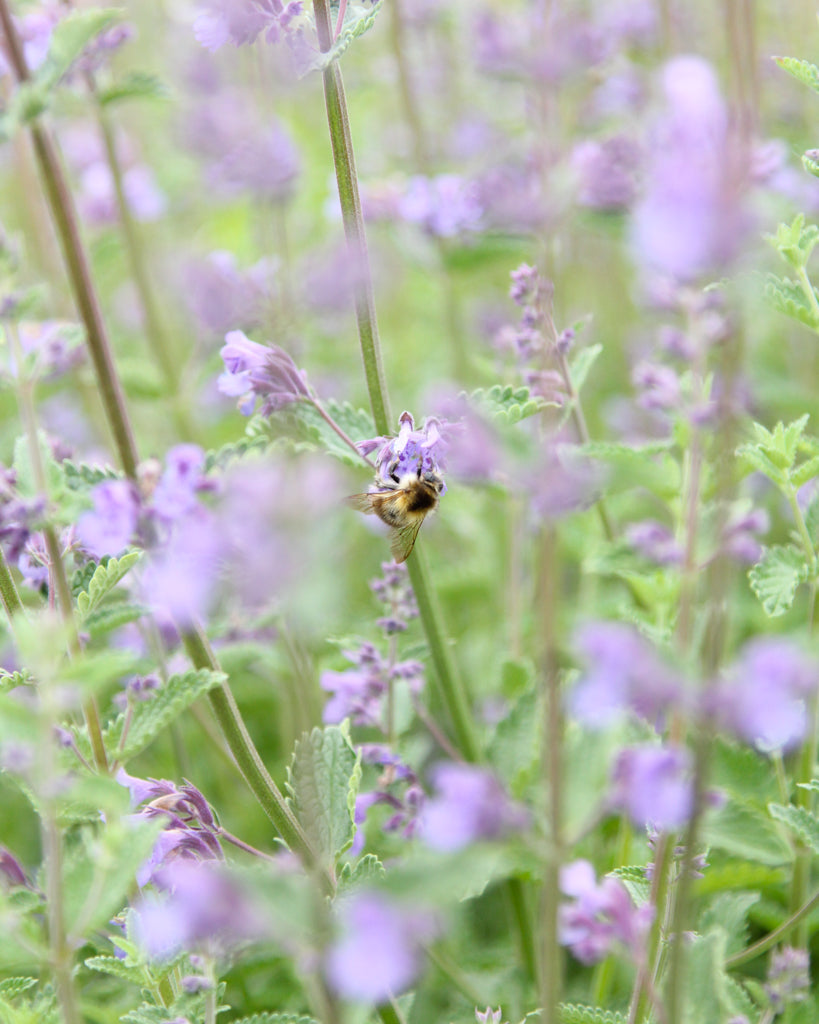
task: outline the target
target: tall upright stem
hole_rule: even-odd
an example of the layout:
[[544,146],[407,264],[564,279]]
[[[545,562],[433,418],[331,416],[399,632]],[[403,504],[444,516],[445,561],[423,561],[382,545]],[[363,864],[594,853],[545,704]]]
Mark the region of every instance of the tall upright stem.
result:
[[[95,371],[100,394],[122,468],[128,477],[135,479],[138,460],[135,444],[100,307],[84,247],[81,241],[76,210],[52,138],[41,122],[33,121],[29,126],[39,173],[45,190],[77,309],[85,327],[88,345]],[[30,75],[17,31],[14,25],[7,0],[0,0],[0,24],[4,33],[9,60],[18,83],[28,81]]]

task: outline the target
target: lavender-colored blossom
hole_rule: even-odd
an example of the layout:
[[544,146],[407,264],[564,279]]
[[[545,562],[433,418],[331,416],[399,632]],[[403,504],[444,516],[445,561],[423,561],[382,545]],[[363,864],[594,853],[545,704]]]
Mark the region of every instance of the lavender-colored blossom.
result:
[[274,121],[257,127],[251,135],[235,139],[233,145],[210,167],[209,176],[229,194],[248,192],[255,197],[268,201],[285,202],[292,198],[301,169],[301,163],[298,151],[288,132],[281,123]]
[[[82,363],[85,358],[85,349],[82,329],[77,324],[67,321],[48,320],[44,321],[21,321],[18,325],[19,340],[25,356],[22,372],[24,377],[48,380],[64,375]],[[9,371],[12,377],[20,376],[21,371],[9,354]]]
[[634,823],[641,826],[651,825],[661,831],[675,830],[687,823],[693,808],[693,786],[691,778],[691,757],[687,750],[680,748],[645,746],[625,749],[618,756],[613,773],[612,805],[626,812]]
[[790,947],[785,947],[772,953],[769,965],[767,979],[764,988],[772,1010],[777,1014],[782,1013],[787,1005],[803,1002],[808,998],[810,986],[809,955],[807,950]]
[[659,724],[671,708],[680,706],[684,698],[684,687],[680,676],[664,663],[651,643],[633,627],[615,622],[598,622],[585,625],[577,633],[575,644],[587,667],[569,698],[570,711],[586,726],[593,729],[605,728],[630,711]]
[[[27,11],[25,15],[13,19],[23,48],[24,58],[29,71],[36,71],[45,61],[50,45],[52,31],[65,12],[58,4],[46,0],[35,9]],[[12,75],[12,69],[5,55],[4,49],[0,49],[0,75]]]
[[477,186],[457,175],[445,174],[432,178],[417,176],[411,179],[405,193],[398,204],[398,214],[402,219],[420,226],[431,235],[442,238],[453,238],[480,230],[483,212]]
[[677,374],[670,366],[642,361],[633,370],[632,381],[640,393],[638,399],[640,406],[651,411],[675,411],[681,406],[681,384]]
[[577,145],[571,155],[570,162],[577,181],[577,200],[580,205],[602,211],[616,211],[628,208],[636,197],[642,153],[637,143],[626,135],[616,135],[603,140],[585,140]]
[[405,563],[383,562],[381,566],[383,575],[371,581],[370,586],[373,593],[388,609],[388,615],[379,619],[377,623],[389,635],[405,631],[409,620],[418,616],[418,608]]
[[182,629],[204,619],[215,598],[218,573],[224,549],[222,533],[218,519],[210,510],[200,507],[175,522],[169,536],[161,547],[151,553],[142,575],[142,597],[155,614],[171,618]]
[[805,702],[816,690],[819,679],[815,661],[791,642],[782,638],[764,637],[750,641],[724,676],[710,690],[706,697],[706,713],[712,715],[718,726],[764,751],[793,749],[803,740],[807,726]]
[[25,872],[17,858],[4,846],[0,846],[0,881],[7,887],[28,887],[29,885]]
[[[416,429],[412,415],[405,411],[399,418],[399,432],[397,437],[378,437],[358,443],[357,448],[364,456],[376,451],[376,488],[393,488],[405,474],[439,474],[445,467],[445,456],[447,444],[439,428],[439,421],[432,417],[425,419],[422,429]],[[446,492],[445,484],[441,494]]]
[[475,179],[482,212],[482,223],[485,230],[497,230],[508,233],[537,233],[542,231],[549,222],[554,210],[554,200],[545,193],[542,171],[533,160],[523,164],[513,163],[504,163],[491,168]]
[[391,663],[380,654],[372,644],[364,642],[357,651],[344,651],[345,658],[355,667],[342,672],[328,670],[322,673],[320,681],[321,688],[332,694],[331,700],[324,707],[323,720],[328,723],[338,723],[349,716],[355,724],[384,727],[385,700],[392,681],[402,680],[415,693],[419,692],[423,682],[423,666],[417,660]]
[[554,440],[543,445],[537,461],[521,482],[523,488],[529,492],[531,509],[537,520],[551,522],[590,507],[599,497],[604,477],[602,466],[584,456],[576,445],[561,443]]
[[357,856],[362,852],[365,838],[363,828],[368,812],[375,806],[387,806],[392,812],[383,824],[381,829],[386,833],[399,833],[405,840],[416,836],[422,809],[425,801],[425,795],[414,771],[384,744],[367,743],[359,746],[363,764],[377,766],[382,769],[376,787],[372,792],[360,793],[356,801],[355,818],[358,829],[350,856]]
[[431,777],[436,788],[436,795],[426,801],[421,817],[420,830],[425,842],[436,850],[455,851],[480,840],[495,839],[525,827],[529,817],[523,808],[512,802],[495,776],[488,770],[474,765],[451,763],[441,763],[432,770]]
[[213,485],[205,476],[205,452],[200,446],[193,444],[180,444],[170,449],[165,456],[165,468],[152,494],[152,510],[165,523],[173,522],[194,512],[199,505],[198,496],[203,491],[211,490]]
[[723,528],[722,549],[730,557],[743,564],[754,564],[762,557],[763,548],[758,536],[768,533],[770,524],[769,517],[765,509],[755,509],[747,513],[731,516]]
[[112,480],[99,483],[91,492],[93,510],[83,513],[77,523],[77,535],[80,543],[96,558],[106,555],[118,555],[134,540],[140,511],[139,499],[132,482],[124,480]]
[[241,331],[231,331],[225,337],[225,343],[220,353],[225,365],[225,372],[219,377],[219,390],[224,394],[240,398],[239,409],[245,415],[250,415],[258,399],[262,399],[262,414],[266,415],[303,398],[310,398],[310,393],[305,371],[299,370],[290,356],[278,346],[264,346],[252,341]]
[[563,866],[560,873],[560,889],[573,901],[561,906],[559,912],[559,942],[570,949],[574,956],[584,964],[592,964],[600,961],[618,948],[623,948],[637,963],[642,959],[649,927],[653,918],[653,908],[648,904],[638,909],[634,906],[624,885],[617,879],[608,877],[597,883],[593,867],[588,861],[579,860]]
[[154,879],[162,892],[141,897],[134,909],[135,940],[151,959],[166,960],[181,950],[189,951],[200,950],[212,956],[223,955],[243,942],[260,938],[268,931],[254,902],[218,863],[181,859],[169,863]]
[[676,565],[681,564],[683,557],[683,549],[667,527],[655,520],[644,520],[637,523],[632,524],[625,530],[625,537],[629,544],[645,558],[660,565]]
[[214,52],[229,43],[235,46],[251,44],[263,33],[266,42],[271,43],[278,41],[282,34],[291,29],[294,21],[302,12],[302,0],[291,0],[287,4],[281,0],[200,0],[200,12],[194,21],[193,30],[195,38],[204,48]]
[[[119,216],[116,190],[111,170],[107,163],[98,162],[86,166],[79,175],[77,202],[83,219],[94,226],[106,226],[116,224]],[[148,222],[156,220],[162,216],[167,208],[167,199],[159,187],[152,170],[146,164],[136,163],[123,169],[122,176],[123,193],[130,212],[136,220]]]
[[491,421],[464,394],[456,395],[449,393],[437,393],[429,403],[435,411],[447,440],[446,456],[448,473],[463,480],[473,482],[494,480],[508,469],[500,435]]
[[344,998],[366,1002],[381,1003],[408,987],[419,973],[422,965],[422,944],[434,936],[436,928],[431,915],[416,908],[409,909],[376,892],[359,892],[341,905],[339,912],[339,935],[328,951],[325,967],[327,979],[333,989]]
[[185,274],[186,301],[202,327],[209,332],[222,335],[236,325],[246,328],[258,325],[262,318],[265,306],[271,297],[271,285],[277,267],[269,258],[261,260],[246,270],[240,270],[232,253],[220,250],[210,253],[205,260],[191,262]]
[[740,247],[749,223],[741,202],[742,184],[739,155],[732,138],[727,112],[713,68],[699,57],[685,56],[671,60],[662,72],[665,107],[655,125],[646,168],[644,193],[633,212],[632,241],[635,257],[644,268],[684,281],[694,280],[707,273],[720,272]]

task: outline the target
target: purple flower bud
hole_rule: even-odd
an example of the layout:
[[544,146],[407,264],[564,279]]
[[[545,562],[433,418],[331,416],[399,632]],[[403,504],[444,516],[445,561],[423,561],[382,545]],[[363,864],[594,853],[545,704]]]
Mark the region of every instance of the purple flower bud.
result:
[[422,837],[433,848],[445,851],[458,850],[473,842],[498,838],[511,831],[522,829],[529,821],[525,810],[511,801],[494,775],[486,769],[466,764],[444,763],[436,766],[430,774],[437,791],[435,796],[427,800],[422,815],[420,826]]
[[218,387],[223,394],[240,397],[240,411],[245,415],[251,415],[258,397],[263,399],[262,414],[266,415],[291,403],[310,396],[305,372],[298,369],[290,356],[278,346],[263,346],[248,339],[242,331],[231,331],[225,337],[226,342],[220,353],[225,364],[225,371],[219,378]]
[[23,886],[28,887],[29,884],[24,871],[20,863],[11,853],[7,848],[0,846],[0,876],[5,884],[9,887],[18,887]]
[[651,825],[661,831],[674,830],[684,825],[690,817],[693,806],[693,791],[691,777],[691,757],[686,749],[647,746],[628,748],[620,753],[613,772],[612,804],[626,812],[635,824],[642,826]]
[[488,1005],[485,1011],[479,1011],[476,1007],[475,1012],[475,1017],[478,1024],[500,1024],[501,1021],[502,1011],[500,1007],[496,1010],[492,1010]]
[[650,410],[675,410],[679,408],[681,397],[681,388],[679,378],[675,371],[667,366],[643,361],[636,366],[632,374],[632,382],[641,392],[638,401],[643,408]]
[[683,557],[683,551],[668,529],[655,520],[645,520],[629,526],[625,533],[627,541],[645,558],[660,565],[674,565],[681,564]]
[[809,965],[809,955],[807,950],[787,947],[772,953],[769,965],[767,981],[764,987],[774,1014],[782,1013],[788,1004],[804,1002],[808,998],[810,986]]
[[171,523],[195,511],[199,504],[197,494],[209,487],[204,475],[205,453],[200,446],[193,444],[180,444],[170,449],[166,454],[164,471],[153,492],[152,505],[154,511],[165,523]]

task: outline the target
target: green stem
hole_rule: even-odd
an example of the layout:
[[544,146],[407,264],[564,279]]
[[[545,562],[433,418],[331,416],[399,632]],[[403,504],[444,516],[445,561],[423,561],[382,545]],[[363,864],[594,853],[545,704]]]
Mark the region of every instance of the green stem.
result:
[[725,967],[729,969],[741,966],[766,952],[787,936],[795,927],[809,916],[819,905],[819,892],[812,897],[797,911],[773,931],[763,938],[740,952],[728,957],[725,962]]
[[[214,714],[243,777],[286,844],[302,861],[307,868],[317,872],[322,887],[331,895],[335,889],[335,881],[326,865],[321,863],[304,831],[268,772],[251,738],[229,687],[224,683],[209,692],[209,700]],[[204,634],[197,628],[183,633],[183,641],[188,655],[196,668],[206,668],[216,672],[220,671],[220,666]]]
[[638,1024],[645,1019],[654,985],[662,949],[664,911],[670,883],[670,873],[673,862],[673,837],[662,833],[655,849],[654,870],[650,898],[650,903],[655,909],[654,919],[650,930],[644,958],[638,969],[629,1007],[628,1024]]
[[[39,172],[60,244],[66,269],[78,311],[85,327],[87,343],[95,370],[101,398],[122,468],[128,477],[135,479],[138,461],[136,448],[99,303],[93,283],[87,257],[81,240],[75,207],[53,142],[44,125],[34,120],[29,127]],[[0,25],[6,40],[8,56],[18,83],[26,82],[30,76],[19,37],[11,16],[8,0],[0,0]]]
[[803,266],[798,268],[797,272],[800,284],[813,312],[814,319],[819,323],[819,301],[817,298],[816,293],[811,283],[805,267]]
[[[348,114],[341,70],[337,61],[333,61],[323,72],[325,99],[334,163],[346,240],[355,269],[355,306],[364,371],[376,430],[380,434],[388,434],[391,422],[376,317],[374,296]],[[313,0],[319,45],[322,52],[328,51],[332,44],[333,32],[330,19],[329,0]]]
[[0,547],[0,598],[9,619],[13,626],[13,617],[23,613],[24,609],[12,575],[4,554]]

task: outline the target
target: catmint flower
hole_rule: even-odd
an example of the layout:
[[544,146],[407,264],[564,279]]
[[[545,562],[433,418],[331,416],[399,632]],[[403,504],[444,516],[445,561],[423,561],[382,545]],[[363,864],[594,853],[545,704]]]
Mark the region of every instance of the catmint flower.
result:
[[645,558],[660,565],[678,565],[682,563],[683,557],[683,550],[666,526],[654,520],[644,520],[637,523],[632,524],[625,530],[625,537],[629,544]]
[[349,716],[355,724],[383,727],[384,703],[391,681],[403,680],[413,693],[419,692],[423,683],[423,666],[418,661],[407,661],[390,664],[371,643],[363,643],[357,651],[344,651],[345,656],[355,667],[341,672],[330,670],[323,672],[320,679],[321,688],[334,695],[324,708],[323,719],[326,723],[338,723]]
[[408,572],[405,563],[383,562],[381,566],[383,575],[371,581],[370,586],[373,593],[389,610],[389,615],[378,619],[377,624],[389,635],[405,631],[409,620],[418,616],[418,607],[408,576]]
[[587,667],[568,699],[570,711],[586,726],[593,729],[605,728],[629,712],[633,712],[650,721],[660,724],[669,709],[680,706],[685,696],[682,678],[664,663],[651,643],[632,626],[611,622],[598,622],[585,625],[578,632],[574,643]]
[[524,809],[510,800],[497,779],[490,771],[475,765],[444,763],[436,766],[430,773],[437,793],[426,801],[421,817],[420,832],[426,843],[437,850],[454,851],[481,840],[496,839],[526,826],[529,817]]
[[678,375],[671,367],[642,360],[634,369],[632,375],[632,382],[640,392],[638,399],[639,405],[648,410],[674,411],[679,408],[681,403],[681,385]]
[[385,745],[369,743],[359,747],[363,764],[379,766],[382,770],[375,789],[368,793],[360,793],[356,800],[355,819],[358,829],[350,856],[358,856],[363,850],[365,838],[363,828],[368,812],[375,806],[382,805],[391,809],[392,813],[382,826],[382,830],[387,833],[400,833],[403,838],[410,839],[416,834],[420,815],[425,799],[424,791],[419,784],[415,772]]
[[[421,429],[416,429],[412,415],[405,411],[399,418],[399,432],[397,437],[379,437],[360,442],[356,446],[364,456],[377,450],[375,480],[376,488],[393,488],[405,474],[440,474],[445,467],[445,454],[448,446],[441,434],[439,421],[431,416],[426,419]],[[447,490],[444,484],[441,494]]]
[[225,371],[220,377],[218,383],[219,390],[224,394],[240,398],[239,408],[243,415],[250,415],[256,404],[257,399],[262,398],[261,414],[266,415],[303,398],[310,398],[305,370],[299,370],[290,356],[278,346],[264,346],[252,341],[241,331],[231,331],[225,337],[225,343],[220,353],[225,365]]
[[170,449],[165,456],[165,468],[151,496],[151,504],[153,513],[166,523],[174,522],[195,511],[199,507],[198,494],[213,489],[214,484],[206,479],[204,470],[205,462],[205,452],[200,446],[193,444],[180,444]]
[[77,523],[77,536],[81,545],[97,558],[107,555],[119,555],[134,539],[138,522],[140,507],[138,497],[132,482],[124,480],[113,480],[100,483],[91,492],[93,510],[83,513]]
[[[84,221],[95,226],[108,226],[116,224],[119,215],[116,188],[111,170],[107,163],[100,161],[85,167],[79,175],[77,199],[79,209]],[[167,199],[159,187],[153,172],[146,164],[136,163],[122,170],[122,184],[124,196],[130,212],[137,221],[149,222],[159,219],[167,210]]]
[[237,46],[252,44],[262,33],[266,42],[273,43],[279,40],[283,34],[293,30],[295,21],[302,12],[302,0],[291,0],[287,3],[282,0],[202,0],[199,5],[202,9],[194,21],[193,30],[196,40],[207,50],[215,52],[227,43]]
[[650,825],[661,831],[671,831],[681,827],[689,820],[693,807],[693,787],[691,777],[691,757],[687,750],[680,748],[647,746],[628,748],[620,752],[614,767],[611,805],[626,812],[635,824],[642,826]]
[[339,909],[339,935],[328,951],[325,967],[328,982],[340,996],[352,1000],[380,1003],[407,988],[419,974],[422,964],[422,944],[433,938],[437,930],[434,918],[423,910],[407,908],[376,892],[359,892],[342,903]]
[[[14,21],[22,46],[27,67],[32,72],[37,70],[44,62],[48,54],[53,29],[65,12],[53,2],[45,2],[21,17],[15,17]],[[6,58],[4,51],[0,48],[0,75],[12,75],[12,69]]]
[[603,470],[600,465],[584,456],[576,445],[561,442],[553,439],[543,445],[537,463],[522,481],[523,487],[529,491],[532,511],[538,521],[552,522],[573,513],[590,507],[598,498],[603,482]]
[[641,165],[642,153],[635,141],[624,135],[616,135],[602,141],[586,140],[577,145],[571,154],[570,163],[577,180],[577,200],[580,205],[602,211],[616,211],[628,208],[637,195],[637,180]]
[[21,321],[17,327],[20,344],[24,354],[24,365],[19,368],[8,354],[8,374],[13,378],[23,377],[27,379],[51,380],[64,375],[84,362],[85,354],[83,330],[77,324],[67,321],[49,320],[45,321]]
[[293,197],[301,170],[301,160],[295,144],[282,122],[274,120],[255,126],[249,134],[235,137],[231,144],[221,156],[209,169],[209,177],[229,195],[247,192],[256,198],[270,202],[285,203]]
[[722,549],[730,557],[741,563],[753,564],[761,559],[763,548],[757,535],[767,534],[770,524],[769,517],[765,509],[756,509],[744,514],[731,516],[723,528]]
[[264,258],[246,270],[239,270],[233,253],[219,250],[211,253],[203,260],[190,263],[185,276],[186,301],[202,328],[214,334],[222,334],[238,324],[245,328],[257,326],[261,320],[265,303],[269,297],[270,285],[276,271],[275,262]]
[[0,879],[5,887],[11,888],[16,887],[30,887],[25,872],[20,863],[14,855],[4,846],[0,846]]
[[183,629],[203,619],[213,604],[216,592],[217,576],[224,550],[223,536],[217,516],[209,509],[198,507],[186,516],[177,520],[161,547],[151,553],[145,565],[141,581],[142,597],[155,614],[168,617]]
[[643,195],[633,211],[632,241],[635,257],[643,267],[685,282],[709,273],[719,272],[740,248],[749,223],[741,203],[742,182],[739,153],[732,138],[728,115],[713,67],[697,56],[680,56],[667,63],[661,77],[666,106],[657,119],[649,146]]
[[808,950],[786,947],[771,954],[766,983],[764,989],[775,1014],[783,1013],[787,1005],[803,1002],[808,998],[810,986],[809,965],[809,955]]
[[764,751],[780,750],[787,751],[799,745],[804,737],[807,726],[806,700],[815,692],[819,681],[815,661],[787,639],[768,637],[755,639],[746,644],[738,659],[711,688],[705,698],[705,713],[711,715],[719,727]]
[[477,186],[456,175],[446,174],[431,178],[420,176],[413,177],[398,205],[398,215],[407,222],[419,225],[430,235],[442,238],[451,238],[478,231],[481,227],[482,213]]
[[[703,878],[705,870],[708,865],[707,857],[705,853],[692,856],[690,863],[690,878]],[[657,847],[662,834],[650,824],[647,828],[647,843],[652,853],[656,854]],[[673,848],[671,856],[675,862],[682,862],[685,856],[686,850],[685,845],[677,845]],[[648,881],[653,879],[655,868],[655,861],[649,861],[645,868],[645,874]],[[710,796],[709,802],[713,805],[719,802]]]
[[620,946],[635,960],[639,961],[644,953],[646,937],[653,917],[653,908],[647,904],[639,908],[634,906],[624,885],[617,878],[606,877],[598,885],[592,864],[585,860],[578,860],[564,866],[560,872],[560,889],[573,901],[561,906],[559,912],[559,942],[567,946],[578,960],[587,965],[599,962]]
[[476,1007],[475,1012],[475,1017],[478,1024],[501,1024],[502,1010],[500,1007],[496,1010],[492,1010],[488,1005],[485,1011],[479,1011]]
[[260,938],[268,931],[254,901],[218,863],[181,859],[167,864],[154,879],[160,893],[142,895],[134,907],[133,922],[135,939],[151,959],[166,960],[180,951],[200,950],[212,956],[223,955],[243,942]]

